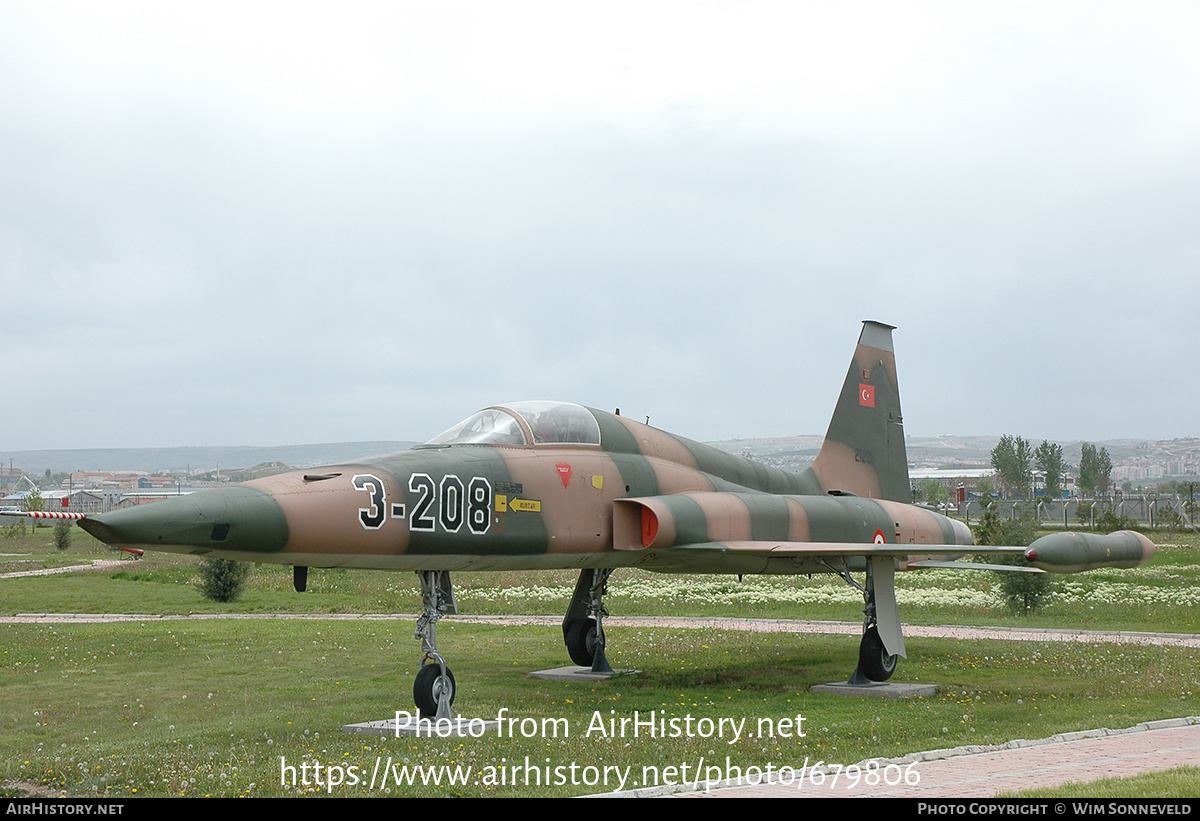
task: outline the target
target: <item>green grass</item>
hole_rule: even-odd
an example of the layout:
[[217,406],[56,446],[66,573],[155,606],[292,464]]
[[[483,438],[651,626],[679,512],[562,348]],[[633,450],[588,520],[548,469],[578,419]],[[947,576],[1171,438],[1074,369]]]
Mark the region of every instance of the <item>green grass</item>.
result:
[[1108,778],[1086,783],[1071,783],[1053,788],[1029,790],[1002,794],[997,797],[1034,798],[1066,798],[1109,799],[1122,798],[1135,799],[1194,798],[1200,794],[1200,768],[1186,766],[1165,771],[1120,778]]
[[[988,743],[1200,713],[1200,649],[909,638],[901,679],[938,684],[940,696],[901,702],[857,700],[811,694],[810,685],[846,678],[856,659],[857,640],[849,636],[753,634],[715,629],[611,628],[609,657],[615,666],[640,668],[643,675],[587,685],[531,680],[525,672],[566,663],[558,627],[500,627],[447,622],[439,624],[439,645],[453,666],[461,690],[456,706],[469,716],[492,717],[505,707],[512,716],[568,721],[571,738],[385,739],[343,735],[340,725],[410,709],[412,679],[420,662],[411,621],[191,621],[1,626],[0,778],[10,795],[39,789],[75,795],[295,795],[305,789],[280,786],[280,761],[356,765],[367,780],[377,758],[400,764],[509,764],[631,766],[639,777],[642,765],[732,761],[737,766],[853,762],[932,748]],[[412,613],[420,603],[413,575],[314,569],[307,594],[294,594],[288,569],[262,566],[252,574],[243,598],[230,606],[203,601],[193,584],[194,559],[149,553],[117,571],[0,580],[0,613]],[[1188,600],[1200,575],[1200,547],[1193,536],[1177,537],[1144,568],[1067,577],[1086,586],[1032,618],[1015,618],[986,603],[991,573],[903,573],[897,581],[906,622],[996,624],[1200,632],[1198,608]],[[855,620],[862,607],[858,596],[839,599],[844,584],[833,579],[678,577],[617,570],[610,584],[609,609],[617,615],[714,615]],[[724,740],[583,737],[593,715],[625,717],[654,710],[672,717],[774,719],[805,715],[806,738]],[[539,613],[561,616],[574,583],[574,572],[454,574],[460,609],[466,613]],[[114,556],[80,531],[66,554],[54,550],[49,527],[0,544],[0,553],[27,552],[35,562]],[[603,787],[472,785],[464,788],[392,787],[391,795],[552,795],[603,791]],[[365,795],[364,788],[343,785],[334,794]]]
[[[1054,578],[1058,592],[1046,608],[1030,616],[1011,616],[1000,604],[994,572],[931,570],[897,574],[897,589],[903,621],[914,624],[968,624],[1200,633],[1200,536],[1184,534],[1169,537],[1148,564],[1135,570],[1102,570]],[[43,577],[4,580],[0,588],[0,614],[78,612],[185,614],[211,612],[272,613],[413,613],[420,605],[413,573],[310,569],[308,592],[300,596],[293,591],[290,568],[263,565],[251,573],[243,598],[229,606],[204,601],[195,590],[196,561],[192,557],[150,553],[120,570],[71,574],[49,582]],[[732,616],[853,621],[860,617],[861,596],[837,577],[757,577],[660,575],[624,568],[614,573],[606,600],[610,611],[618,615],[663,615]],[[574,587],[576,571],[453,574],[460,612],[473,615],[520,614],[561,615]],[[62,554],[52,548],[49,528],[37,531],[44,544],[27,543],[24,561],[89,562],[95,557],[120,557],[79,531],[76,541],[92,541]]]
[[[385,718],[407,707],[418,660],[408,621],[150,622],[141,623],[4,626],[3,683],[6,699],[0,710],[0,747],[11,752],[0,765],[0,780],[20,784],[38,784],[73,795],[282,795],[301,792],[280,787],[280,761],[352,764],[369,774],[377,757],[412,764],[466,763],[478,768],[505,762],[631,766],[638,775],[646,763],[722,762],[727,754],[736,766],[801,765],[805,759],[845,764],[935,747],[991,743],[1198,712],[1200,650],[912,639],[904,680],[937,682],[943,694],[932,699],[869,702],[808,693],[810,685],[843,677],[856,642],[850,637],[775,634],[755,635],[712,629],[613,629],[613,663],[642,668],[643,675],[584,685],[528,679],[525,671],[562,664],[560,637],[555,629],[442,623],[441,639],[461,686],[458,704],[469,716],[492,717],[505,707],[511,716],[567,720],[570,738],[442,740],[375,739],[342,734],[338,727],[347,721]],[[654,710],[666,715],[756,720],[805,717],[806,738],[674,739],[584,737],[591,720]],[[393,788],[393,794],[540,795],[593,792],[601,788],[521,788],[472,785],[466,789]],[[343,786],[337,795],[366,795],[365,789]]]
[[113,550],[78,528],[71,529],[71,547],[61,552],[54,547],[53,536],[54,526],[42,526],[35,528],[25,524],[13,525],[10,518],[0,517],[0,574],[74,565],[86,565],[99,558],[114,558],[125,554]]

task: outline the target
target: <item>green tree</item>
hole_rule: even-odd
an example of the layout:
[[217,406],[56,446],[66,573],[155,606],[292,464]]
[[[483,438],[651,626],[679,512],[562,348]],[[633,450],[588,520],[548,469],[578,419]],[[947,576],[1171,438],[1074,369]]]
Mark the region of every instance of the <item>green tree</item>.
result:
[[[1016,613],[1027,614],[1036,610],[1048,602],[1053,592],[1053,584],[1049,574],[1020,571],[997,571],[1001,595],[1009,609]],[[982,545],[1028,546],[1036,533],[1035,523],[1027,517],[1014,519],[1002,518],[997,515],[994,506],[990,506],[973,529],[976,543]],[[1014,555],[997,557],[990,555],[985,560],[995,564],[1008,564],[1016,566],[1028,566],[1022,555]]]
[[1171,533],[1176,533],[1183,529],[1184,523],[1182,516],[1169,504],[1164,503],[1157,511],[1156,520],[1156,527],[1164,528]]
[[1089,496],[1108,493],[1111,482],[1112,466],[1112,461],[1109,457],[1109,451],[1105,448],[1096,449],[1096,445],[1086,441],[1080,450],[1079,465],[1079,490]]
[[1081,446],[1081,454],[1078,478],[1078,484],[1081,494],[1090,497],[1095,494],[1098,482],[1098,473],[1099,469],[1097,448],[1089,442],[1083,442]]
[[1032,456],[1032,450],[1029,442],[1018,436],[1003,435],[991,454],[991,463],[996,473],[996,478],[1005,494],[1009,497],[1023,493],[1029,487],[1032,476],[1030,467]]
[[1065,465],[1062,446],[1044,440],[1035,452],[1034,456],[1037,467],[1045,476],[1045,496],[1052,498],[1060,498],[1062,494],[1062,476]]
[[1076,515],[1081,525],[1090,525],[1094,503],[1080,501],[1076,508]]
[[200,590],[204,597],[217,602],[231,602],[239,596],[249,572],[249,566],[245,563],[216,558],[206,558],[199,561]]
[[[1001,517],[996,511],[996,505],[987,508],[977,524],[971,527],[976,544],[991,546],[1027,546],[1033,539],[1036,532],[1036,525],[1032,519],[1024,515],[1018,518]],[[995,557],[989,555],[988,562],[996,563]],[[1020,563],[1025,563],[1023,557]]]
[[1096,468],[1097,472],[1096,489],[1099,494],[1103,495],[1107,495],[1111,487],[1111,478],[1112,464],[1111,459],[1106,449],[1102,447],[1098,453],[1096,459]]
[[29,492],[22,500],[22,506],[26,512],[40,511],[44,510],[45,504],[44,499],[36,489]]
[[939,480],[931,478],[920,480],[919,485],[921,498],[928,503],[933,504],[939,504],[945,501],[949,498],[949,492]]
[[69,548],[71,539],[71,533],[73,526],[72,522],[68,520],[59,520],[55,525],[53,535],[55,547],[60,551],[64,551]]
[[1119,530],[1139,530],[1140,524],[1135,518],[1125,515],[1118,515],[1111,503],[1105,503],[1105,507],[1096,518],[1097,529],[1105,533],[1109,533]]

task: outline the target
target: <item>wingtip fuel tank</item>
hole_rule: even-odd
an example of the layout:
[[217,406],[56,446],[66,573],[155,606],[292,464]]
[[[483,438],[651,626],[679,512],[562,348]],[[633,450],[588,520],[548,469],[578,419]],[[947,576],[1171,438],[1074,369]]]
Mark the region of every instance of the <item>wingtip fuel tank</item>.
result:
[[1107,567],[1120,568],[1134,568],[1144,563],[1152,556],[1157,547],[1144,535],[1134,531],[1124,530],[1105,535],[1074,532],[1066,532],[1047,535],[1033,542],[1024,553],[1026,560],[1036,567],[1049,572],[1062,573],[1072,573]]

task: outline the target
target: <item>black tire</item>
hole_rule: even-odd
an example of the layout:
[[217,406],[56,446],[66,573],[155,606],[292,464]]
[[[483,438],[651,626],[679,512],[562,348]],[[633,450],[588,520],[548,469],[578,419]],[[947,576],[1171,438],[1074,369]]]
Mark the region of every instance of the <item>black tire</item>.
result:
[[436,715],[438,707],[438,699],[443,687],[448,685],[450,689],[449,700],[452,705],[456,694],[456,683],[452,672],[448,666],[446,670],[446,675],[442,677],[440,666],[436,663],[431,663],[422,667],[419,671],[414,682],[413,695],[415,704],[423,717],[432,718]]
[[577,666],[592,667],[595,658],[597,630],[595,620],[590,618],[583,618],[572,621],[568,628],[565,638],[566,646],[571,659]]
[[864,634],[860,646],[859,669],[871,681],[881,682],[888,681],[897,667],[898,656],[887,654],[876,626],[872,625]]

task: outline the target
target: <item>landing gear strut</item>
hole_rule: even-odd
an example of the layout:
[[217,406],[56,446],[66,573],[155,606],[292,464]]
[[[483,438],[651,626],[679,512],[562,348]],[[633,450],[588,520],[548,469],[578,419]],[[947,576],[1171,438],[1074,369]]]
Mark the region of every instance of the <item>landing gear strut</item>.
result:
[[[894,589],[894,565],[891,556],[868,557],[866,568],[865,586],[858,584],[845,566],[839,570],[827,564],[849,584],[862,592],[864,597],[864,615],[863,634],[860,644],[858,665],[847,683],[857,685],[867,685],[888,680],[896,670],[899,656],[905,653]],[[897,653],[889,653],[889,645]]]
[[592,672],[613,672],[604,653],[605,636],[603,630],[603,618],[609,614],[603,605],[602,598],[607,591],[607,581],[612,572],[611,568],[582,569],[574,593],[563,623],[564,640],[570,657],[575,664],[591,668]]
[[438,719],[452,719],[456,716],[451,707],[456,694],[456,685],[453,674],[436,648],[436,622],[445,615],[457,613],[449,571],[418,571],[423,599],[423,614],[419,617],[414,635],[422,644],[422,655],[421,668],[416,677],[413,690],[414,701],[421,715]]

